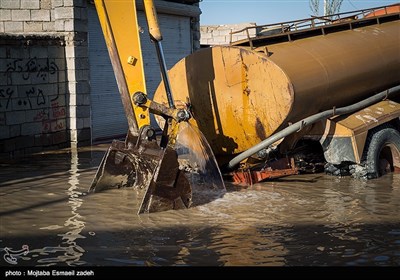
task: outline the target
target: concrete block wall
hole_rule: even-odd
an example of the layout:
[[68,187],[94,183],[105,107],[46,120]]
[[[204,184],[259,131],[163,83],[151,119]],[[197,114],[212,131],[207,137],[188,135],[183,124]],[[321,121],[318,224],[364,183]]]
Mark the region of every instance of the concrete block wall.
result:
[[[200,44],[204,46],[222,45],[226,45],[230,43],[231,37],[230,33],[234,31],[238,31],[243,29],[247,27],[254,27],[257,25],[254,23],[243,23],[241,24],[237,24],[215,25],[204,25],[200,27],[201,36],[200,40]],[[239,41],[237,40],[247,39],[247,32],[240,32],[232,36],[232,42]],[[256,28],[251,28],[249,31],[250,38],[256,36],[257,31]]]
[[9,34],[12,33],[34,33],[46,31],[48,32],[52,32],[56,31],[55,26],[53,2],[57,1],[47,0],[0,0],[0,32]]
[[39,151],[68,145],[72,142],[76,142],[80,145],[90,144],[91,137],[90,128],[90,100],[87,34],[87,0],[0,0],[0,68],[0,157],[7,155],[11,157],[15,157]]
[[36,36],[29,37],[23,36],[0,36],[0,85],[0,157],[7,156],[16,157],[53,148],[66,147],[69,140],[69,134],[67,128],[67,75],[65,54],[63,37],[47,36],[40,37]]

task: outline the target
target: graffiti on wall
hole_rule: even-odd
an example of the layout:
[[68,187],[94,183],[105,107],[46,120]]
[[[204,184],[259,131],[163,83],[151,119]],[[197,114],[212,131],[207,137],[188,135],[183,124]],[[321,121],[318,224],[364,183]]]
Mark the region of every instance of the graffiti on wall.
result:
[[35,57],[28,60],[20,59],[15,59],[7,64],[7,67],[4,75],[7,76],[7,84],[12,84],[12,73],[22,73],[22,80],[29,80],[31,77],[31,75],[36,76],[36,78],[42,79],[42,81],[46,81],[48,75],[53,75],[57,74],[59,69],[55,62],[49,60],[49,58],[45,59],[45,63],[41,65],[38,59]]
[[35,122],[41,122],[42,126],[42,131],[43,133],[54,132],[62,130],[66,128],[66,123],[65,119],[66,115],[66,111],[65,107],[63,107],[59,106],[58,102],[55,101],[51,103],[51,107],[49,108],[45,108],[38,110],[36,114],[34,115],[33,120]]
[[66,128],[66,118],[65,95],[60,96],[60,71],[54,59],[45,58],[39,59],[35,57],[29,59],[19,59],[8,60],[3,71],[0,75],[3,75],[2,86],[0,84],[0,111],[8,112],[13,111],[31,111],[26,117],[25,122],[41,122],[42,130],[37,133],[44,133],[58,131]]
[[[54,77],[54,81],[59,81],[59,69],[55,62],[48,59],[40,59],[45,61],[41,64],[36,57],[28,60],[19,59],[15,59],[7,64],[5,72],[3,74],[6,78],[6,84],[11,87],[0,88],[0,108],[10,109],[11,103],[11,99],[15,98],[19,99],[17,103],[20,106],[25,106],[29,105],[30,109],[33,109],[35,102],[37,106],[44,105],[48,102],[44,90],[40,85],[45,84],[49,82],[49,77]],[[32,86],[26,90],[24,90],[18,94],[11,85],[26,84],[20,81],[29,81]],[[55,96],[48,101],[52,102],[58,99],[59,95],[59,91],[57,89]],[[13,108],[13,110],[17,110],[19,108]]]
[[3,88],[1,89],[0,90],[0,109],[4,107],[6,109],[8,109],[9,108],[11,99],[14,94],[14,90],[11,88]]

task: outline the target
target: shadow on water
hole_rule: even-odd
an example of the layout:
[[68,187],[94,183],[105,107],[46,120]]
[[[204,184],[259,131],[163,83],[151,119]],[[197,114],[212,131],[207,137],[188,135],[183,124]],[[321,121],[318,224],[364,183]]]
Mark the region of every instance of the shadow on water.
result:
[[367,266],[400,266],[400,175],[392,174],[373,181],[360,181],[349,178],[337,178],[319,174],[288,177],[256,185],[246,190],[228,192],[224,197],[205,205],[181,211],[171,211],[137,216],[134,212],[134,191],[127,189],[113,190],[92,195],[86,194],[103,152],[79,151],[75,149],[66,154],[41,156],[30,162],[26,161],[0,170],[0,175],[6,174],[0,185],[0,266],[11,266],[6,260],[6,249],[19,250],[25,245],[29,245],[29,253],[16,257],[17,266],[87,266],[255,266]]
[[[93,176],[93,172],[97,167],[104,152],[100,151],[97,152],[89,151],[78,152],[77,147],[71,149],[44,155],[40,154],[21,159],[17,161],[0,162],[0,199],[4,199],[8,196],[12,195],[19,196],[24,195],[27,191],[44,189],[42,190],[50,189],[55,185],[65,185],[66,181],[75,188],[79,185],[78,176],[88,173],[88,176]],[[0,211],[0,217],[6,215],[29,210],[63,202],[69,202],[71,193],[70,195],[55,199],[48,199],[38,202],[35,198],[28,206],[15,205],[17,208]],[[76,198],[87,195],[85,191],[78,195],[75,193],[72,195]]]
[[[89,232],[83,231],[79,233],[80,237],[71,242],[64,240],[63,244],[58,245],[46,236],[33,236],[27,237],[21,236],[3,240],[10,247],[18,248],[23,244],[28,244],[30,249],[29,254],[20,258],[17,264],[21,266],[77,265],[114,266],[343,266],[368,266],[372,265],[389,266],[400,266],[400,224],[384,224],[375,224],[361,225],[349,228],[338,225],[334,228],[324,225],[302,225],[288,227],[264,225],[253,228],[231,230],[223,226],[212,227],[176,226],[159,229],[152,228],[133,230],[105,231]],[[2,258],[1,265],[8,265]]]
[[66,198],[63,198],[59,199],[33,204],[28,206],[10,210],[2,211],[0,213],[0,217],[16,213],[21,212],[28,211],[33,209],[38,208],[49,206],[53,204],[56,204],[62,202],[66,202],[70,199]]
[[[74,148],[72,148],[31,155],[20,159],[0,159],[0,188],[6,186],[14,185],[17,183],[32,183],[39,179],[48,178],[52,177],[57,178],[63,175],[68,175],[71,168],[71,161],[74,156]],[[100,145],[92,150],[89,148],[79,148],[79,159],[78,164],[79,172],[91,172],[92,169],[96,169],[100,162],[108,146],[109,145]]]

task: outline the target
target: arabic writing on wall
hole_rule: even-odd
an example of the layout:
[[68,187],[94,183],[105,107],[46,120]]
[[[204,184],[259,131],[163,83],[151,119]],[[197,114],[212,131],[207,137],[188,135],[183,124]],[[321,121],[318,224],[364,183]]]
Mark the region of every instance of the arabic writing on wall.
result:
[[[17,94],[13,87],[4,87],[0,88],[0,108],[4,107],[7,109],[10,107],[12,98],[18,98],[17,104],[20,106],[29,104],[29,108],[33,109],[32,102],[36,102],[37,106],[45,105],[47,101],[43,90],[40,86],[40,84],[50,83],[49,77],[55,77],[54,81],[59,81],[59,69],[55,62],[50,60],[49,58],[45,59],[38,59],[35,57],[30,59],[15,59],[8,62],[4,73],[3,74],[6,78],[6,85],[10,86],[18,84],[33,84],[38,86],[32,86],[22,92]],[[57,91],[55,96],[49,101],[56,101],[60,93]]]
[[[4,59],[4,63],[0,72],[1,77],[0,90],[0,112],[6,112],[5,122],[4,120],[5,125],[28,123],[41,123],[41,131],[34,131],[34,134],[46,133],[58,131],[66,128],[65,84],[64,73],[61,71],[54,58],[41,58],[33,57],[27,58]],[[16,113],[25,112],[25,117],[15,120]]]

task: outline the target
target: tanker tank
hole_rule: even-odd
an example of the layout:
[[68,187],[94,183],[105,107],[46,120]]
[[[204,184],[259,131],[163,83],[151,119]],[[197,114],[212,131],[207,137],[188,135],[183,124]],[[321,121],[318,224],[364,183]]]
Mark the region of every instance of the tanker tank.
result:
[[[294,30],[290,29],[274,35],[262,35],[237,42],[227,46],[216,46],[200,50],[179,61],[169,72],[175,100],[191,104],[194,117],[193,121],[205,135],[216,155],[230,155],[242,152],[289,125],[306,117],[331,108],[345,106],[369,97],[373,94],[400,84],[400,13],[393,13],[376,16],[348,18],[327,24]],[[165,103],[163,86],[160,83],[153,100]]]

